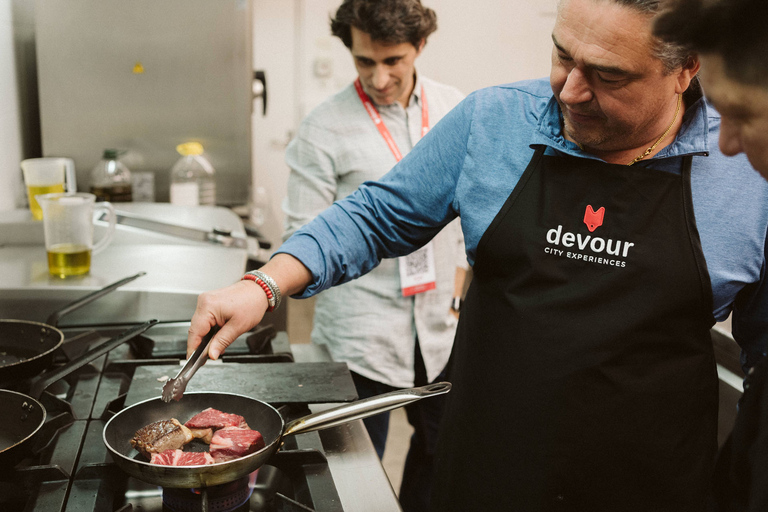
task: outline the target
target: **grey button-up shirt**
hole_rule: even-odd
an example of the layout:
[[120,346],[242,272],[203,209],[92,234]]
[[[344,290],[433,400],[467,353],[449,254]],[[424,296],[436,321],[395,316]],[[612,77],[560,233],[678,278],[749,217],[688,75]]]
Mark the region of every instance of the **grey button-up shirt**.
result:
[[[386,259],[373,271],[353,281],[327,290],[317,296],[311,341],[327,346],[334,360],[347,362],[351,370],[373,380],[397,387],[411,387],[414,383],[414,344],[418,337],[429,380],[434,380],[447,363],[455,332],[456,320],[450,313],[456,267],[467,268],[463,239],[459,223],[455,221],[448,225],[433,239],[436,270],[436,289],[410,297],[402,297],[397,259]],[[334,202],[355,191],[363,182],[380,178],[396,164],[395,158],[363,106],[354,86],[350,85],[315,108],[303,121],[296,136],[286,150],[286,161],[291,170],[287,196],[283,203],[286,220],[284,239]],[[407,109],[398,102],[377,107],[381,117],[402,154],[406,155],[421,137],[422,113],[421,87],[424,86],[431,128],[464,97],[457,89],[418,76]]]

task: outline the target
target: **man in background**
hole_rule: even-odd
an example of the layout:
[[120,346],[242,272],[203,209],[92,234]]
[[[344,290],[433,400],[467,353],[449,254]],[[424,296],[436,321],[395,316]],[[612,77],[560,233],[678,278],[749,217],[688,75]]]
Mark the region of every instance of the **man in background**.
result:
[[692,48],[699,53],[701,64],[700,76],[706,97],[721,115],[719,146],[724,155],[734,155],[744,151],[754,168],[768,178],[768,3],[764,0],[679,0],[668,2],[670,10],[656,22],[655,32],[663,39]]
[[[764,0],[681,0],[668,3],[669,10],[657,20],[654,31],[659,37],[698,52],[701,63],[700,75],[705,95],[721,115],[719,146],[725,155],[746,154],[752,166],[768,179],[768,3]],[[734,429],[719,453],[713,481],[715,508],[718,512],[768,511],[768,360],[764,360],[748,371]]]
[[[415,66],[429,35],[437,29],[435,11],[422,6],[419,0],[345,0],[331,21],[331,30],[350,50],[358,77],[343,90],[327,99],[305,118],[285,154],[290,171],[288,194],[283,205],[286,216],[285,239],[336,201],[355,191],[363,182],[379,179],[410,151],[423,135],[464,97],[457,89],[437,83],[417,73]],[[426,248],[403,258],[385,260],[374,271],[342,286],[327,290],[317,296],[311,342],[327,346],[334,360],[348,363],[360,399],[445,379],[445,369],[454,338],[461,295],[466,264],[460,225],[454,221],[438,234]],[[431,486],[431,475],[438,428],[446,397],[437,397],[406,406],[407,419],[414,429],[405,465],[399,497],[405,512],[427,510]],[[389,412],[363,419],[380,459],[383,455],[388,434]],[[415,275],[425,278],[410,282]]]

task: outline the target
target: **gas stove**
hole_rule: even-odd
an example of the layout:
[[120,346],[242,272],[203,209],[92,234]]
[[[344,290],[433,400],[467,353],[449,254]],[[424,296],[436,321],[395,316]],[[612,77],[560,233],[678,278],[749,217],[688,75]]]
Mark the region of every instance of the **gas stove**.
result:
[[[333,512],[349,510],[399,510],[399,506],[360,420],[327,430],[284,437],[281,450],[260,469],[236,482],[205,489],[163,489],[128,476],[114,465],[102,441],[102,431],[109,418],[124,407],[150,396],[159,396],[163,378],[141,378],[172,372],[185,356],[188,323],[163,323],[50,386],[41,399],[49,415],[31,455],[12,468],[0,469],[0,510],[27,512],[120,511],[302,511]],[[242,368],[247,364],[249,371],[232,373],[259,375],[253,382],[241,379],[221,384],[225,389],[209,389],[251,395],[277,405],[287,421],[334,404],[322,403],[325,391],[319,386],[290,385],[291,379],[328,369],[332,377],[324,380],[332,386],[328,402],[354,400],[354,390],[346,366],[343,373],[319,346],[289,344],[286,334],[270,328],[258,328],[235,341],[218,364],[225,368]],[[96,328],[63,328],[67,339],[56,364],[61,364],[85,351],[89,345],[112,337],[124,330],[124,326],[100,326]],[[216,364],[205,365],[190,383],[189,391],[201,374],[200,386],[210,385],[218,379],[204,380],[209,365],[211,375],[220,375]],[[14,383],[14,389],[23,393],[28,383]]]

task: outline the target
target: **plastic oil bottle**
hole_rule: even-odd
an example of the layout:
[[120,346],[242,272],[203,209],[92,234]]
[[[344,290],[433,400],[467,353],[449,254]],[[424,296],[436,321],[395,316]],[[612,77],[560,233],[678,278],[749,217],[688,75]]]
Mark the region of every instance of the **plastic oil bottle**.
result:
[[90,192],[97,196],[97,201],[121,202],[132,202],[132,178],[129,169],[122,163],[118,160],[119,152],[117,149],[105,149],[102,158],[91,171],[91,181]]
[[216,200],[215,179],[215,170],[208,160],[203,155],[203,146],[197,142],[188,142],[179,145],[175,148],[181,157],[172,167],[170,175],[170,203],[177,205],[193,206],[200,205],[215,205]]

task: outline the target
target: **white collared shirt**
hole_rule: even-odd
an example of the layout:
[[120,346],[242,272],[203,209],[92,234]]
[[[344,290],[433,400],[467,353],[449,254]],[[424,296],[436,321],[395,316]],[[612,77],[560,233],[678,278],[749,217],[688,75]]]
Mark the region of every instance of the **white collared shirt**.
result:
[[[436,277],[436,289],[410,297],[402,297],[397,259],[387,259],[367,275],[323,292],[317,296],[311,341],[327,346],[334,360],[347,362],[351,370],[373,380],[397,387],[412,387],[414,379],[414,345],[417,334],[429,381],[433,381],[448,362],[457,322],[450,312],[456,267],[467,268],[463,238],[459,224],[456,220],[447,226],[434,238]],[[355,191],[363,182],[380,178],[396,164],[395,158],[365,110],[352,84],[316,107],[303,121],[296,136],[286,150],[286,161],[291,170],[288,185],[288,195],[283,204],[286,220],[284,239],[337,200]],[[430,126],[434,125],[464,97],[457,89],[418,76],[407,108],[398,103],[376,107],[402,154],[407,154],[421,137],[421,89],[423,85],[428,102]]]

